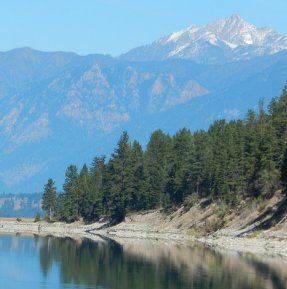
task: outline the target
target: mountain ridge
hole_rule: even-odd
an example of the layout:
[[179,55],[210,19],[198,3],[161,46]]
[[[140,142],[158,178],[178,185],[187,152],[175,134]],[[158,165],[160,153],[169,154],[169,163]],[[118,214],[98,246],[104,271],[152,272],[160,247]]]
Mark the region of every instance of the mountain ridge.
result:
[[250,59],[257,56],[270,55],[287,49],[287,37],[279,34],[270,28],[258,28],[254,25],[247,22],[238,15],[235,14],[228,18],[213,21],[206,25],[201,27],[192,25],[182,30],[170,34],[157,40],[150,44],[138,47],[120,56],[120,59],[136,61],[161,60],[172,58],[179,58],[193,60],[200,63],[223,63],[246,59]]

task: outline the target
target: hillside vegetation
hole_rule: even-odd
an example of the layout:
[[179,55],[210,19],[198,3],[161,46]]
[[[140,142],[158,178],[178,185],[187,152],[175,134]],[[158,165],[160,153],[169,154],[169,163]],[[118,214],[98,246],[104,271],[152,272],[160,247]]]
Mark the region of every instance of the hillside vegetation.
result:
[[127,132],[123,132],[113,153],[109,159],[103,156],[96,156],[89,168],[86,164],[78,171],[77,166],[71,165],[66,170],[63,192],[57,193],[54,181],[50,179],[44,188],[43,208],[55,219],[66,221],[73,221],[83,217],[86,221],[93,221],[103,215],[111,217],[113,221],[118,222],[122,221],[128,212],[133,212],[162,207],[169,208],[184,206],[187,210],[202,198],[215,202],[219,202],[226,207],[234,206],[244,200],[253,200],[262,201],[270,199],[277,190],[285,191],[287,184],[287,88],[285,87],[281,96],[272,100],[268,107],[268,111],[264,110],[263,100],[259,102],[257,112],[250,110],[243,120],[230,121],[220,120],[214,122],[206,131],[200,130],[193,133],[186,128],[179,130],[175,135],[171,136],[157,129],[152,135],[144,151],[139,142],[135,141],[131,142]]

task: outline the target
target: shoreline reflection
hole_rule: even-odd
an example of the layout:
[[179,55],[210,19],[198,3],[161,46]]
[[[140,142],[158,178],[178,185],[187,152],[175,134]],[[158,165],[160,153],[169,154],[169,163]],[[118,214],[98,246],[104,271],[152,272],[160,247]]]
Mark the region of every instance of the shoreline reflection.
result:
[[82,239],[76,240],[68,238],[57,238],[51,236],[47,237],[35,237],[34,239],[37,244],[42,272],[45,278],[53,266],[59,266],[60,279],[62,283],[85,285],[111,289],[120,288],[151,288],[166,289],[185,288],[248,289],[273,289],[284,289],[287,282],[287,267],[279,265],[275,262],[263,260],[258,257],[236,253],[225,254],[199,245],[187,246],[162,242],[158,241],[125,239],[118,242],[106,238],[96,242],[88,239]]

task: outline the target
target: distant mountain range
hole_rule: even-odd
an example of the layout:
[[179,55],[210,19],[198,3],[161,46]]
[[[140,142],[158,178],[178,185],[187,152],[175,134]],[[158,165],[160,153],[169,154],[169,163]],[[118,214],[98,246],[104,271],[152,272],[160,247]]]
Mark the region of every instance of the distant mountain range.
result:
[[185,126],[194,130],[208,127],[211,122],[219,118],[233,119],[244,116],[249,108],[256,108],[260,97],[264,97],[266,105],[273,96],[279,95],[287,79],[287,52],[286,38],[269,29],[259,29],[243,20],[238,15],[231,18],[217,21],[201,28],[195,27],[174,33],[151,44],[131,51],[117,58],[100,55],[79,56],[73,53],[59,52],[50,53],[37,51],[29,48],[22,48],[0,53],[0,137],[0,192],[13,193],[27,193],[40,192],[49,177],[55,178],[59,190],[63,181],[65,168],[71,163],[82,165],[85,161],[89,164],[95,155],[110,154],[123,130],[128,130],[130,136],[146,144],[151,131],[161,128],[170,134]]
[[42,195],[40,194],[28,194],[14,195],[8,194],[10,195],[3,194],[5,195],[0,195],[0,217],[35,217],[38,213],[43,214],[43,212],[41,208],[41,199]]

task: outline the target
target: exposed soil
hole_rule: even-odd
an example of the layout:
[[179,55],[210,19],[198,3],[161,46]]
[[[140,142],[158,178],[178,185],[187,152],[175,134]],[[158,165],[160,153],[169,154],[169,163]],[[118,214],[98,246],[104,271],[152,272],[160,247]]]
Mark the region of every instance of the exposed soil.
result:
[[88,225],[78,222],[72,224],[39,222],[35,223],[31,220],[0,219],[0,233],[21,233],[44,234],[51,234],[59,236],[80,236],[97,239],[99,234],[113,238],[152,239],[159,239],[174,240],[184,242],[191,240],[197,240],[211,246],[243,252],[247,252],[263,254],[287,256],[287,197],[278,191],[271,199],[263,202],[242,201],[234,207],[228,207],[220,203],[214,203],[207,199],[199,201],[189,209],[182,207],[178,209],[162,210],[153,210],[140,213],[130,214],[126,217],[124,221],[114,226],[110,226],[107,222],[99,222]]

